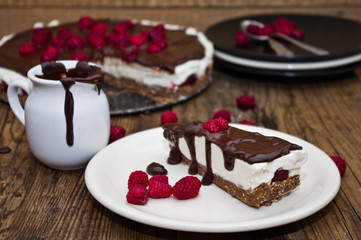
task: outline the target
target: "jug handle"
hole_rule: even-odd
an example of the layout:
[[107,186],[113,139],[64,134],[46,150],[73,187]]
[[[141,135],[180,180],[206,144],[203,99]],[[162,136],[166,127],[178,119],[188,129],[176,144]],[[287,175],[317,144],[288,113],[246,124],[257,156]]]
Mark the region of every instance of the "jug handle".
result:
[[19,97],[18,94],[18,90],[19,88],[23,90],[29,95],[31,91],[32,87],[31,82],[27,79],[19,79],[9,84],[7,92],[8,100],[9,104],[12,110],[15,115],[24,126],[25,124],[25,113],[24,109],[20,103]]

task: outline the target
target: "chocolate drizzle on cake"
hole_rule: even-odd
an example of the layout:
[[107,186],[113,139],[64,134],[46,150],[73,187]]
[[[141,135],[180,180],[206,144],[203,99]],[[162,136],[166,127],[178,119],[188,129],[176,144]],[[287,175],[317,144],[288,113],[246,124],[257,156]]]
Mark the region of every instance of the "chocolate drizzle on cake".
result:
[[67,129],[66,130],[66,141],[69,146],[73,146],[74,142],[73,124],[74,106],[74,99],[70,89],[77,82],[82,83],[95,84],[99,95],[103,81],[103,76],[99,67],[93,65],[89,65],[88,62],[83,61],[79,61],[74,69],[70,69],[66,70],[65,66],[61,63],[55,62],[45,62],[41,64],[43,75],[37,77],[45,79],[52,81],[60,81],[64,88],[65,92],[65,97],[64,110],[66,122]]
[[205,137],[206,151],[206,170],[203,177],[202,182],[203,185],[210,185],[213,180],[213,175],[211,165],[212,158],[211,145],[212,143],[216,145],[222,150],[224,159],[224,165],[226,169],[230,171],[233,170],[236,158],[251,164],[274,161],[273,160],[287,154],[293,150],[300,150],[302,147],[279,138],[275,137],[268,137],[256,132],[250,132],[235,128],[230,126],[227,130],[216,133],[211,133],[203,129],[203,123],[199,122],[193,122],[189,124],[174,123],[163,125],[164,133],[164,137],[170,141],[173,145],[167,163],[174,164],[182,162],[182,155],[179,148],[179,138],[184,138],[188,146],[191,157],[191,162],[189,170],[190,174],[198,174],[198,163],[196,158],[195,137]]

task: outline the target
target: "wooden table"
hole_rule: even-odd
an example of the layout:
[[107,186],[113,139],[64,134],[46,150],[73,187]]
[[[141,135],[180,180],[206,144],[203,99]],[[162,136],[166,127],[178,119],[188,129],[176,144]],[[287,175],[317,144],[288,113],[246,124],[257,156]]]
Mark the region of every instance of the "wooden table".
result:
[[[0,155],[0,239],[262,239],[361,239],[361,83],[359,77],[353,74],[332,79],[302,79],[298,81],[278,81],[265,77],[257,79],[241,74],[232,74],[215,69],[213,84],[202,94],[188,101],[169,108],[147,113],[124,116],[113,116],[110,123],[122,125],[127,131],[127,135],[147,129],[160,126],[160,115],[169,110],[176,112],[180,121],[209,120],[214,112],[224,108],[231,112],[233,122],[238,122],[244,119],[250,120],[261,126],[279,130],[306,140],[320,148],[329,155],[337,155],[343,157],[347,163],[346,173],[342,178],[341,188],[332,202],[318,212],[302,220],[282,226],[258,231],[222,234],[196,233],[169,230],[141,224],[127,219],[112,212],[97,202],[86,189],[84,178],[84,170],[72,171],[59,171],[48,168],[35,159],[29,149],[23,125],[18,121],[6,103],[0,103],[0,146],[10,147],[12,152]],[[63,22],[76,20],[83,15],[88,15],[98,18],[112,16],[125,19],[129,18],[159,20],[187,26],[194,26],[201,30],[205,30],[207,26],[224,19],[251,14],[281,12],[327,14],[361,21],[361,7],[329,7],[289,9],[285,8],[278,9],[211,8],[151,8],[127,9],[105,8],[76,9],[70,8],[0,8],[1,35],[29,28],[36,21],[47,22],[55,18]],[[257,105],[255,109],[246,111],[240,110],[235,103],[235,97],[248,93],[255,96]]]

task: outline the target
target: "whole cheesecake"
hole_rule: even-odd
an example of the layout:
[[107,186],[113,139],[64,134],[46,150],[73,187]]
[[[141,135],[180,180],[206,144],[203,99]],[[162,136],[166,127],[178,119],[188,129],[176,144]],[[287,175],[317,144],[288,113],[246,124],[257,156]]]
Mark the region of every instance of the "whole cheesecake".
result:
[[300,169],[307,159],[307,152],[300,146],[279,138],[271,136],[264,136],[259,133],[246,131],[230,126],[226,123],[224,128],[216,132],[209,131],[206,124],[199,122],[185,123],[173,123],[164,125],[164,137],[168,140],[171,145],[171,149],[168,160],[168,164],[177,164],[181,162],[189,165],[189,174],[203,174],[202,185],[209,185],[213,183],[234,197],[252,207],[258,208],[262,206],[268,206],[278,201],[300,185]]
[[13,81],[21,77],[25,77],[28,70],[32,67],[46,61],[67,60],[72,59],[93,62],[100,66],[105,74],[105,84],[110,86],[107,96],[112,94],[111,87],[128,91],[134,91],[141,95],[148,96],[164,102],[183,98],[188,95],[201,89],[209,83],[212,70],[213,45],[202,33],[191,27],[186,28],[181,26],[143,20],[142,21],[116,20],[111,19],[95,20],[89,17],[83,17],[77,22],[62,24],[53,23],[49,26],[37,25],[32,29],[4,37],[0,42],[0,83],[3,91]]

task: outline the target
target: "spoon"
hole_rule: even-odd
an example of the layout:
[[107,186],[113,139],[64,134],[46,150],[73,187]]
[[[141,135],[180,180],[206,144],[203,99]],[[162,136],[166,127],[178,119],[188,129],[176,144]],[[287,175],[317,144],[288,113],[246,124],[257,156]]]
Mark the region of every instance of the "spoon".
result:
[[[254,25],[260,27],[261,29],[264,25],[263,23],[253,20],[245,20],[241,22],[241,27],[244,32],[252,38],[256,40],[264,41],[268,41],[273,49],[277,52],[276,53],[280,51],[281,50],[276,48],[280,48],[279,44],[283,45],[275,40],[270,36],[260,36],[250,33],[247,29],[249,25]],[[284,34],[278,33],[272,33],[272,36],[275,36],[283,39],[301,48],[306,51],[307,51],[316,55],[325,55],[329,54],[329,52],[325,50],[305,43],[290,37]],[[292,51],[291,51],[285,47],[287,49],[280,49],[283,51],[290,51],[290,53],[288,53],[293,55]],[[285,55],[287,54],[282,54]]]

